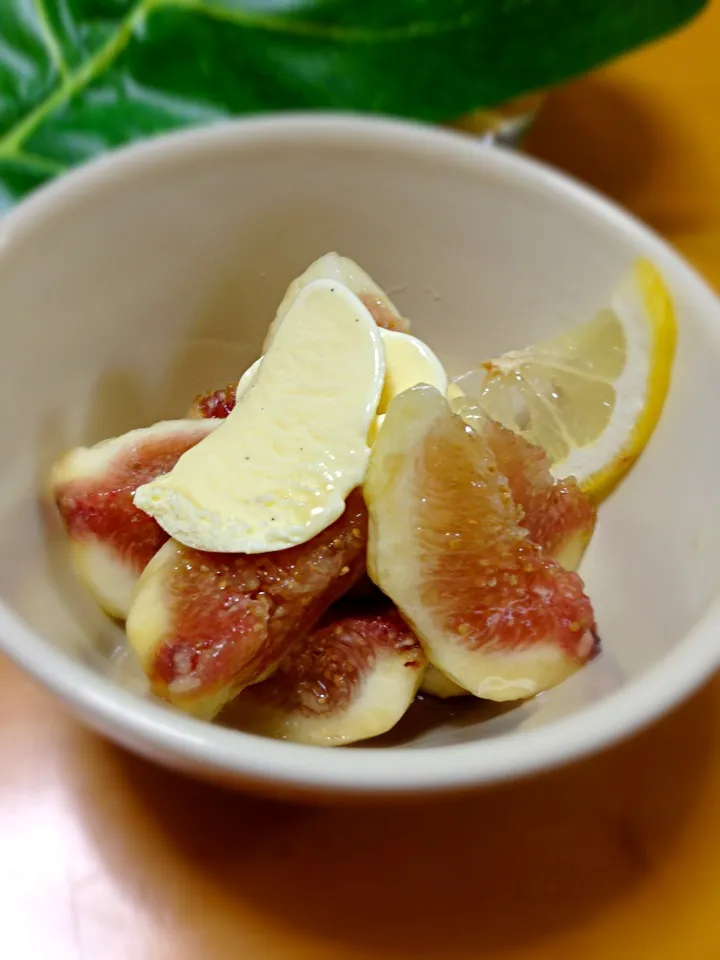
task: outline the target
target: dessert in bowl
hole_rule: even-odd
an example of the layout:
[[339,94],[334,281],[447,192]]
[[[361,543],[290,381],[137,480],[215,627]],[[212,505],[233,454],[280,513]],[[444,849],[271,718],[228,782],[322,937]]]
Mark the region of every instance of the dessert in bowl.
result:
[[[3,648],[105,734],[162,762],[227,783],[298,792],[392,792],[458,788],[544,768],[610,742],[661,712],[710,673],[715,663],[713,551],[720,551],[706,520],[714,453],[683,413],[712,403],[717,304],[700,280],[658,239],[601,199],[527,159],[488,150],[460,136],[385,121],[292,117],[223,126],[165,139],[106,158],[39,193],[5,221],[0,300],[14,339],[6,361],[6,410],[22,392],[22,420],[9,422],[3,536],[14,563],[5,572],[1,629]],[[100,490],[104,514],[76,536],[93,479],[128,466],[139,471],[122,491],[136,511],[131,530],[116,524],[108,542],[107,504],[119,485]],[[346,277],[315,275],[287,287],[330,248],[352,257],[373,288],[356,290]],[[222,637],[208,610],[217,608],[223,582],[238,616]],[[337,481],[322,491],[323,456],[306,456],[304,438],[333,457]],[[553,433],[539,408],[550,385],[564,428]],[[286,599],[305,583],[311,573],[310,601],[298,613]],[[567,370],[588,352],[602,358],[591,371]],[[680,350],[668,394],[676,316]],[[690,478],[707,485],[693,499],[683,495]],[[316,745],[362,741],[355,749],[319,750]],[[81,589],[83,580],[113,617],[109,619]],[[413,376],[395,355],[414,350]],[[541,401],[515,395],[522,380]],[[507,631],[511,603],[525,611]],[[167,615],[168,595],[188,616]],[[47,497],[48,477],[65,529]],[[335,692],[344,709],[327,710]]]

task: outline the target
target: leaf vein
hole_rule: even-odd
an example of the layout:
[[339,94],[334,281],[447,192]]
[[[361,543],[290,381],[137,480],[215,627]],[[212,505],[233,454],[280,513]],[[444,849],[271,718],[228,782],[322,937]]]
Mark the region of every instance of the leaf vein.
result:
[[245,11],[218,7],[203,0],[153,0],[153,9],[179,9],[195,12],[216,20],[232,23],[238,26],[268,32],[347,43],[359,43],[372,44],[380,42],[394,42],[411,38],[430,37],[456,32],[470,27],[477,19],[471,10],[451,20],[437,21],[416,21],[384,29],[341,26],[325,23],[315,23],[305,20],[262,16]]
[[117,58],[129,41],[135,29],[144,18],[151,7],[158,5],[152,0],[139,0],[137,6],[130,10],[115,32],[100,49],[74,72],[67,74],[59,86],[40,103],[21,121],[0,139],[0,157],[8,157],[17,153],[24,142],[45,119],[57,108],[88,85]]
[[45,4],[44,0],[33,0],[33,4],[35,8],[46,47],[51,60],[58,72],[61,78],[65,78],[68,73],[68,67],[66,63],[60,42],[53,30],[52,25]]
[[33,0],[42,22],[47,44],[61,75],[61,83],[20,122],[0,138],[0,157],[8,157],[18,152],[22,145],[47,116],[87,86],[118,57],[129,41],[135,29],[152,11],[160,9],[183,9],[246,28],[335,41],[360,43],[391,42],[412,37],[436,35],[441,32],[451,32],[467,28],[475,19],[469,11],[450,22],[419,21],[384,30],[371,30],[312,23],[307,21],[265,17],[246,12],[219,8],[202,0],[140,0],[129,12],[105,45],[75,71],[60,70],[61,48],[52,31],[43,0]]
[[54,175],[60,174],[68,169],[66,165],[53,159],[40,154],[23,151],[17,151],[12,155],[12,159],[41,171]]

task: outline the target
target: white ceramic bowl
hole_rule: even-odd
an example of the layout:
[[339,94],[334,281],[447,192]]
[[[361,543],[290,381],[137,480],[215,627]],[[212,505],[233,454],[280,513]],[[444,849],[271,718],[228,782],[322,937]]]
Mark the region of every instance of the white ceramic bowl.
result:
[[[661,714],[708,676],[719,662],[717,589],[720,569],[720,451],[710,419],[720,406],[720,305],[699,277],[655,235],[592,192],[528,159],[482,146],[467,137],[399,123],[355,118],[294,116],[217,126],[165,138],[111,155],[40,191],[0,223],[0,313],[5,333],[0,369],[4,469],[0,494],[0,644],[7,653],[93,726],[126,747],[174,767],[218,781],[275,792],[320,794],[439,791],[487,783],[551,767],[611,743]],[[671,394],[660,426],[635,470],[601,511],[599,527],[583,567],[604,642],[603,656],[559,688],[513,710],[489,712],[471,723],[436,712],[434,722],[409,729],[391,745],[329,750],[271,741],[200,722],[143,697],[130,657],[122,657],[123,631],[100,616],[68,570],[63,542],[39,506],[39,491],[48,465],[61,450],[182,413],[196,391],[235,378],[257,354],[262,336],[287,283],[317,256],[333,248],[354,258],[391,291],[404,312],[455,373],[511,347],[524,345],[591,316],[638,253],[655,261],[676,297],[680,345]]]

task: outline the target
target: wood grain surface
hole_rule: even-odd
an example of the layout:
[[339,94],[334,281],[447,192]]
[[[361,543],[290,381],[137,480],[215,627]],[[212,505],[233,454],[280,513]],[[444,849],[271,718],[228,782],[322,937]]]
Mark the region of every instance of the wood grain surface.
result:
[[[0,658],[0,956],[9,960],[366,960],[505,958],[511,960],[715,960],[720,957],[720,677],[662,723],[610,752],[540,779],[459,800],[413,806],[313,809],[247,799],[190,782],[139,761],[84,730],[52,698]],[[586,180],[624,204],[673,241],[719,287],[720,279],[720,9],[717,3],[686,32],[552,94],[528,145],[530,151]]]

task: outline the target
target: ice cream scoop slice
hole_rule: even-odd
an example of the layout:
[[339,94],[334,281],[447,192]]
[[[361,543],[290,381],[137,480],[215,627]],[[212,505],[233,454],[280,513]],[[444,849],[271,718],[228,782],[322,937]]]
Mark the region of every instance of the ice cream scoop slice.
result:
[[53,467],[50,478],[50,490],[70,539],[72,558],[79,577],[103,608],[112,616],[123,618],[127,615],[132,591],[142,571],[167,538],[165,531],[151,518],[133,505],[133,494],[138,486],[170,470],[182,454],[208,435],[218,424],[218,420],[168,421],[133,431],[90,447],[75,448],[63,456]]
[[[401,316],[392,301],[367,273],[352,260],[334,253],[328,253],[312,263],[308,269],[291,283],[267,333],[263,349],[268,349],[280,324],[303,290],[315,280],[324,279],[339,282],[357,295],[380,328],[389,335],[384,338],[388,362],[394,369],[388,371],[384,392],[386,396],[385,405],[399,390],[396,385],[392,393],[388,395],[389,384],[404,382],[403,389],[420,382],[427,382],[443,392],[447,389],[447,376],[439,361],[427,345],[415,338],[409,338],[405,345],[398,333],[407,334],[410,328],[409,322]],[[196,397],[187,415],[191,418],[204,417],[227,417],[241,395],[245,393],[253,382],[261,362],[261,357],[247,369],[238,383],[231,383],[222,388],[209,391]]]
[[385,377],[385,351],[378,326],[357,297],[341,284],[321,279],[306,286],[286,315],[261,363],[255,382],[216,431],[181,458],[169,474],[137,489],[134,503],[156,519],[166,532],[186,546],[208,551],[254,553],[278,550],[306,542],[340,517],[350,491],[363,481],[369,455],[368,431],[375,416]]
[[428,384],[444,394],[448,386],[448,379],[442,364],[430,347],[421,340],[411,335],[383,329],[382,335],[386,353],[386,374],[376,418],[369,439],[373,442],[382,423],[389,405],[394,398],[404,391],[419,384]]
[[401,317],[396,307],[380,286],[352,259],[330,252],[312,263],[307,269],[290,284],[269,328],[263,346],[263,353],[267,351],[280,325],[304,289],[310,284],[318,280],[328,280],[340,283],[359,297],[380,327],[405,332],[409,331],[409,322]]
[[[385,412],[390,402],[395,396],[414,385],[422,383],[429,384],[444,394],[448,386],[447,375],[439,359],[427,344],[413,336],[382,328],[381,335],[385,351],[386,370],[383,387],[378,407],[378,414],[372,426],[369,437],[371,443],[383,421]],[[260,357],[243,375],[235,388],[229,387],[204,395],[196,400],[191,415],[208,416],[227,416],[234,405],[249,391],[256,381],[262,361]]]

